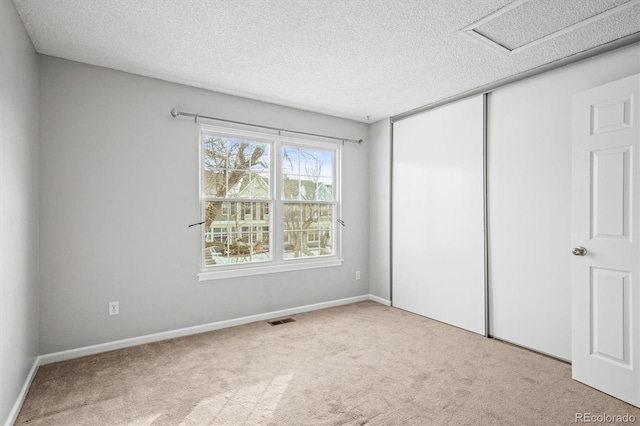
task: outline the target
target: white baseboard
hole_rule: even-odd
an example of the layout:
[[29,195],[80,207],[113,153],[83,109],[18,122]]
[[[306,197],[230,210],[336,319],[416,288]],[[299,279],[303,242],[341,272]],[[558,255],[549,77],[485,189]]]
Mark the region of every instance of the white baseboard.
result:
[[369,294],[369,300],[382,304],[386,306],[391,306],[391,301],[372,294]]
[[280,317],[290,315],[354,303],[367,300],[372,300],[370,295],[363,295],[354,297],[292,308],[255,315],[243,317],[169,331],[142,336],[110,342],[42,355],[39,357],[40,361],[40,365],[44,365],[75,358],[159,341],[201,333]]
[[80,357],[139,345],[159,341],[180,337],[261,321],[277,318],[290,315],[370,300],[390,307],[390,301],[374,295],[364,295],[276,311],[206,324],[126,339],[74,349],[41,355],[36,358],[19,395],[6,421],[6,425],[12,425],[16,420],[39,366]]
[[5,426],[13,425],[17,419],[19,413],[21,409],[30,387],[35,377],[37,371],[40,364],[40,357],[38,356],[34,361],[16,401],[13,406],[6,420]]

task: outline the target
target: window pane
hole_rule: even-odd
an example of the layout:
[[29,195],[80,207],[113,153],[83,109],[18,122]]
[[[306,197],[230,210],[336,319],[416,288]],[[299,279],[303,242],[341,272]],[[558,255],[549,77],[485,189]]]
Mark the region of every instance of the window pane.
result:
[[226,143],[224,139],[215,136],[205,135],[204,138],[203,162],[204,170],[222,169],[227,167],[227,154]]
[[332,178],[326,177],[319,177],[318,182],[317,196],[316,200],[321,201],[333,201],[334,198],[333,193],[333,185]]
[[301,232],[297,231],[284,231],[284,259],[296,258],[301,257]]
[[319,255],[333,255],[332,244],[332,240],[331,236],[332,234],[332,230],[328,228],[322,228],[322,226],[319,230]]
[[333,181],[334,151],[325,151],[312,149],[288,147],[283,147],[283,193],[284,199],[293,200],[310,200],[333,201]]
[[318,256],[319,242],[319,236],[317,230],[309,230],[302,233],[302,243],[303,247],[302,251],[303,255],[308,257],[311,256]]
[[300,149],[300,174],[304,174],[312,176],[320,176],[322,167],[322,162],[319,155],[318,156],[318,151],[309,149]]
[[261,198],[270,198],[269,184],[270,162],[270,144],[230,138],[223,138],[205,135],[203,151],[203,181],[204,195],[208,197],[225,198],[255,198],[252,194],[257,191]]
[[226,192],[226,172],[222,170],[203,170],[203,196],[208,197],[218,197],[218,192],[221,192],[223,197]]
[[231,232],[229,240],[229,257],[231,263],[238,263],[246,261],[250,254],[250,247],[247,239],[243,238],[243,234],[240,227],[235,227],[233,231],[241,231],[239,232]]
[[333,211],[334,213],[334,206],[330,204],[320,204],[318,208],[318,222],[316,226],[319,234],[319,255],[329,255],[333,254],[332,245],[332,241],[335,228],[334,227],[335,221]]
[[315,200],[316,198],[317,187],[316,178],[312,176],[301,176],[300,187],[300,200]]
[[227,167],[231,169],[244,170],[249,169],[250,165],[251,149],[254,144],[246,141],[235,139],[226,139],[226,145],[228,153],[228,163]]
[[228,222],[228,203],[216,201],[205,202],[204,216],[205,216],[204,230],[205,234],[205,265],[211,265],[216,264],[215,256],[219,255],[223,255],[226,238]]
[[300,184],[298,175],[286,174],[288,175],[284,175],[283,184],[283,191],[284,199],[291,200],[298,200],[300,192]]
[[250,147],[251,156],[250,161],[250,168],[252,172],[257,173],[268,171],[270,168],[270,146],[267,144],[252,143]]
[[258,199],[269,199],[271,196],[270,192],[269,179],[269,173],[255,173],[251,172],[251,198]]
[[314,225],[318,222],[318,212],[319,206],[314,204],[303,204],[302,207],[302,229],[313,229]]
[[205,206],[205,245],[204,262],[206,267],[222,264],[267,261],[271,260],[270,243],[270,203],[206,201]]
[[286,203],[284,206],[284,230],[301,230],[301,221],[302,213],[300,204],[296,204]]
[[332,236],[334,231],[333,224],[333,204],[310,204],[284,203],[284,258],[287,259],[305,257],[311,257],[329,255],[333,254],[332,245]]
[[299,148],[285,146],[282,150],[283,151],[282,168],[283,168],[282,172],[285,174],[290,174],[299,175],[300,171],[299,162]]
[[227,189],[226,194],[218,195],[222,197],[235,198],[249,198],[250,194],[250,178],[248,170],[240,170],[232,169],[228,170],[227,179]]
[[269,227],[261,226],[255,226],[252,230],[252,243],[254,247],[254,254],[258,255],[262,255],[266,254],[268,257],[270,254],[270,236]]

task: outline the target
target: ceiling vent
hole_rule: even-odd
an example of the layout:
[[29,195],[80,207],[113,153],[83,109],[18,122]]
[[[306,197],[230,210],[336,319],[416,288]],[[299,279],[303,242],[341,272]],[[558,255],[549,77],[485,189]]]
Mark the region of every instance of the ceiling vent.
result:
[[469,36],[505,54],[514,54],[552,39],[571,32],[639,4],[640,0],[567,0],[552,2],[545,0],[518,0],[490,14],[476,22],[460,30],[464,34]]

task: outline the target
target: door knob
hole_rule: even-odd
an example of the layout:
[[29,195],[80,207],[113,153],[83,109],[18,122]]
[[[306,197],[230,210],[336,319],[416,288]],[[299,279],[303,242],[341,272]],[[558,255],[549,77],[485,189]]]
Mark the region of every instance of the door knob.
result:
[[587,249],[583,247],[577,247],[572,250],[572,254],[576,256],[585,256],[587,253]]

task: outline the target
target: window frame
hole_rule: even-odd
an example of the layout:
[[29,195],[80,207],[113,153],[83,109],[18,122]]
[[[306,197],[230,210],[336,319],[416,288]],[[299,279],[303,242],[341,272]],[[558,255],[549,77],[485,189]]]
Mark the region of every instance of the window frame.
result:
[[[200,270],[197,274],[199,281],[203,281],[290,271],[339,266],[343,264],[342,253],[342,229],[337,220],[341,218],[341,164],[342,144],[303,138],[278,135],[235,128],[201,124],[198,134],[199,157],[198,190],[199,206],[201,218],[205,218],[205,203],[213,198],[204,194],[204,142],[206,134],[224,138],[246,139],[251,142],[270,143],[269,160],[269,199],[246,199],[242,202],[259,202],[268,204],[270,237],[269,246],[271,260],[245,263],[205,266],[205,251],[207,234],[213,233],[203,227],[200,233]],[[333,206],[332,231],[332,254],[284,259],[284,206],[286,202],[293,203],[329,204]],[[285,199],[284,189],[283,146],[329,151],[333,151],[332,175],[333,173],[333,201],[291,200]],[[236,199],[227,199],[228,202],[236,202]]]

